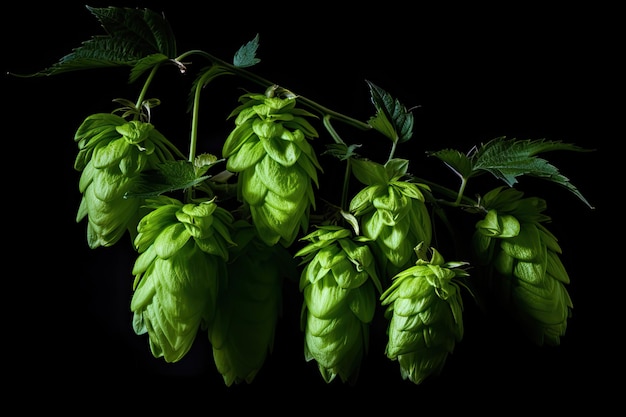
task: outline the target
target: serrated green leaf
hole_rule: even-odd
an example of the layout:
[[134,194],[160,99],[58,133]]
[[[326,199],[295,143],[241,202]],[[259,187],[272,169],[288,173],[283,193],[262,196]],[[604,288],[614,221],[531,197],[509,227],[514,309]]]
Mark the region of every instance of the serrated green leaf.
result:
[[129,82],[132,83],[136,81],[142,74],[156,66],[160,64],[169,60],[169,58],[165,55],[160,53],[156,53],[141,59],[132,67],[129,79]]
[[176,56],[176,44],[171,28],[164,17],[148,9],[121,8],[117,7],[97,8],[86,6],[89,11],[99,20],[108,35],[100,35],[94,36],[89,40],[82,42],[81,46],[74,49],[50,67],[29,76],[33,77],[53,75],[81,70],[127,66],[133,67],[131,74],[131,80],[135,80],[138,76],[151,66]]
[[148,52],[142,56],[155,53],[160,53],[173,59],[176,55],[176,42],[171,27],[163,15],[146,8],[142,9],[125,7],[116,7],[98,8],[86,6],[89,11],[97,18],[110,37],[129,40],[134,46],[132,50]]
[[234,66],[242,68],[249,67],[257,64],[262,61],[256,57],[256,53],[259,45],[259,35],[258,32],[254,39],[250,41],[239,49],[234,56],[233,61]]
[[326,146],[327,150],[320,155],[330,155],[335,157],[341,160],[346,160],[350,158],[360,156],[354,151],[363,145],[355,144],[347,145],[343,143],[339,144],[329,144]]
[[462,178],[469,178],[473,172],[473,164],[469,157],[457,150],[451,149],[445,149],[435,152],[428,152],[428,155],[436,157],[447,165]]
[[472,175],[476,175],[482,171],[488,172],[506,183],[510,187],[517,183],[517,177],[525,174],[554,182],[566,188],[575,195],[587,205],[592,208],[591,204],[585,199],[575,186],[570,183],[568,178],[560,174],[558,169],[546,160],[535,156],[543,152],[559,150],[564,150],[580,152],[592,151],[572,144],[556,141],[551,141],[543,139],[533,140],[526,140],[506,139],[506,137],[498,137],[481,146],[471,158],[473,163]]
[[139,179],[133,184],[133,188],[126,193],[125,198],[151,198],[167,192],[186,189],[191,187],[209,178],[209,176],[197,176],[194,165],[191,162],[182,160],[168,161],[158,165],[156,169],[142,172]]
[[411,112],[407,111],[406,107],[399,102],[399,100],[395,99],[384,90],[369,81],[366,80],[370,88],[371,99],[377,111],[375,116],[371,118],[368,122],[372,127],[390,139],[395,143],[401,143],[407,141],[412,137],[414,120]]

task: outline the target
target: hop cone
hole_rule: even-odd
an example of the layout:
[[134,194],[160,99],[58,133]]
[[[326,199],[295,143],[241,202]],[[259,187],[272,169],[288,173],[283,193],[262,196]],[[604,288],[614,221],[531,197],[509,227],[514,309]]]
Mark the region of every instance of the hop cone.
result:
[[229,212],[217,206],[213,200],[191,204],[184,204],[172,198],[161,196],[146,200],[148,207],[152,209],[138,224],[138,233],[134,242],[139,253],[132,272],[135,277],[134,292],[131,302],[131,310],[134,314],[133,324],[136,334],[148,333],[151,351],[154,357],[163,357],[166,362],[177,362],[189,351],[200,327],[207,328],[214,316],[219,288],[226,275],[225,263],[229,256],[228,247],[233,244],[230,235],[232,218]]
[[[459,262],[444,263],[444,259],[433,247],[431,260],[418,259],[415,265],[402,271],[393,278],[392,285],[381,295],[382,305],[388,305],[384,315],[390,319],[388,329],[388,342],[386,348],[386,357],[398,361],[402,377],[420,385],[428,376],[439,374],[445,365],[448,355],[452,353],[457,342],[462,340],[464,330],[462,315],[463,306],[459,287],[454,278],[469,276],[462,267],[467,263]],[[422,245],[418,245],[416,252],[421,250]]]
[[352,236],[350,230],[335,226],[320,226],[317,230],[301,239],[310,241],[307,245],[297,252],[295,256],[303,256],[302,264],[306,264],[300,276],[300,289],[304,295],[304,302],[302,312],[302,326],[305,336],[304,352],[306,361],[316,360],[322,378],[329,384],[338,374],[343,382],[356,382],[362,358],[367,351],[369,339],[369,324],[373,318],[377,303],[375,290],[381,291],[381,285],[376,274],[374,257],[366,243],[367,239]]
[[142,172],[164,161],[174,159],[171,150],[175,148],[151,124],[138,121],[127,122],[124,118],[113,114],[94,114],[85,119],[74,135],[79,149],[74,166],[76,170],[82,171],[79,182],[79,187],[82,197],[76,218],[77,223],[87,217],[87,240],[90,248],[105,247],[115,244],[128,229],[134,237],[143,199],[125,198],[125,194],[133,187]]
[[370,161],[360,160],[353,160],[353,172],[366,186],[355,195],[350,203],[350,210],[360,221],[363,235],[373,240],[381,256],[377,256],[387,277],[391,277],[401,270],[415,263],[416,259],[414,248],[422,241],[426,247],[431,243],[432,229],[429,213],[424,202],[424,196],[421,191],[418,184],[404,181],[400,178],[406,171],[406,165],[395,166],[391,164],[384,166]]
[[280,245],[268,246],[259,238],[255,228],[245,221],[239,221],[233,224],[233,240],[237,245],[232,249],[228,264],[228,284],[221,292],[215,319],[209,330],[209,338],[212,344],[215,363],[227,386],[244,381],[250,384],[262,367],[268,354],[272,351],[277,321],[281,313],[283,277],[295,274],[296,266],[291,254]]
[[472,247],[477,259],[476,264],[488,267],[487,286],[502,306],[510,311],[532,341],[537,344],[559,345],[561,336],[565,334],[568,320],[571,316],[572,302],[565,285],[569,283],[569,276],[560,259],[561,249],[555,237],[542,223],[550,219],[541,213],[546,209],[545,201],[536,197],[522,198],[523,194],[515,189],[499,187],[484,196],[483,205],[488,210],[484,219],[477,222]]
[[234,129],[227,138],[223,146],[223,155],[227,160],[227,170],[239,173],[238,184],[238,194],[240,199],[249,206],[253,222],[263,240],[270,246],[279,242],[288,247],[295,239],[299,231],[308,229],[310,207],[316,207],[312,183],[318,184],[317,169],[321,170],[314,150],[307,139],[317,137],[317,132],[304,117],[314,115],[295,107],[296,103],[295,98],[268,97],[260,94],[246,94],[241,97],[242,104],[231,113],[230,117],[236,116]]

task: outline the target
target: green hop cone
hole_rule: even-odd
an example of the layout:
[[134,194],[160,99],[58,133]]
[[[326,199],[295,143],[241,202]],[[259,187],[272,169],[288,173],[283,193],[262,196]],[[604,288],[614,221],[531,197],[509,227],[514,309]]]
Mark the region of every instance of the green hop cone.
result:
[[[382,305],[387,307],[385,315],[389,320],[386,353],[388,358],[398,361],[402,377],[418,385],[430,376],[440,374],[448,357],[453,351],[457,342],[461,342],[464,332],[462,312],[463,305],[457,278],[470,276],[463,268],[467,263],[463,262],[446,262],[437,250],[432,248],[431,260],[418,259],[415,265],[403,270],[394,277],[391,285],[381,296]],[[424,247],[420,244],[415,249],[417,254]]]
[[406,161],[397,159],[389,162],[384,166],[372,161],[353,159],[352,164],[354,175],[366,186],[357,193],[350,202],[350,212],[360,219],[363,235],[373,240],[381,255],[377,256],[387,277],[391,277],[401,270],[415,263],[416,259],[414,248],[422,241],[427,248],[433,235],[430,217],[424,201],[424,196],[418,184],[403,181],[401,176],[405,175],[407,166]]
[[329,384],[338,374],[342,381],[352,383],[356,382],[362,358],[367,351],[369,340],[369,324],[373,318],[377,304],[376,292],[381,293],[381,285],[376,272],[375,260],[367,244],[368,238],[353,237],[350,230],[337,226],[321,226],[301,239],[310,242],[294,255],[302,257],[303,268],[300,279],[300,289],[304,296],[301,323],[305,336],[304,355],[307,361],[316,360],[321,377]]
[[139,255],[136,260],[132,272],[135,277],[134,292],[131,302],[131,310],[134,314],[133,325],[135,332],[140,335],[148,332],[151,351],[154,357],[163,357],[166,362],[176,362],[183,358],[192,346],[199,328],[208,328],[215,315],[218,292],[226,277],[226,262],[229,257],[229,247],[234,244],[229,234],[233,220],[230,213],[217,205],[213,200],[190,204],[184,204],[176,199],[160,196],[146,201],[147,207],[153,210],[142,218],[137,227],[138,231],[134,243]]
[[568,320],[571,316],[573,304],[565,285],[570,283],[568,274],[559,256],[562,252],[556,238],[542,223],[548,221],[549,217],[541,213],[546,209],[545,200],[535,197],[523,198],[523,193],[514,189],[499,187],[486,194],[482,201],[484,207],[488,210],[484,218],[476,223],[476,230],[473,236],[472,249],[476,258],[476,264],[487,268],[485,285],[503,307],[508,310],[532,341],[539,345],[560,345],[560,337],[565,335]]
[[268,354],[272,351],[277,321],[281,312],[283,279],[296,273],[295,261],[287,249],[279,245],[268,246],[258,237],[256,229],[246,221],[241,220],[234,223],[232,237],[236,245],[232,250],[227,266],[228,274],[228,282],[220,293],[215,319],[209,330],[209,337],[213,350],[214,361],[227,386],[242,382],[251,383],[263,365]]
[[223,146],[223,157],[227,159],[226,167],[230,171],[239,173],[238,184],[238,198],[249,206],[253,222],[263,240],[270,246],[279,242],[287,247],[293,243],[299,231],[308,229],[310,208],[315,208],[315,197],[313,189],[313,183],[318,186],[317,170],[322,170],[314,150],[307,139],[318,137],[317,132],[305,118],[314,115],[296,107],[296,98],[283,98],[258,94],[245,94],[239,99],[244,103],[233,111],[229,117],[236,116],[234,129],[227,138]]
[[128,230],[134,238],[137,223],[142,214],[140,210],[143,200],[135,198],[126,198],[125,194],[132,189],[142,172],[168,160],[173,160],[173,145],[149,123],[137,121],[127,121],[123,118],[114,114],[99,113],[87,117],[75,133],[75,137],[79,150],[73,167],[81,172],[79,187],[82,197],[76,218],[77,223],[87,217],[87,240],[90,248],[113,246]]

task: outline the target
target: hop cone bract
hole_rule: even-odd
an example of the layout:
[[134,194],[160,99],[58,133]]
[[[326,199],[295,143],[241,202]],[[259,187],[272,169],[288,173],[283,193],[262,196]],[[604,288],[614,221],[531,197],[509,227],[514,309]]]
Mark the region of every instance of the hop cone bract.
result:
[[522,326],[525,332],[533,342],[539,345],[558,345],[567,328],[567,321],[571,316],[573,304],[565,285],[570,283],[568,274],[559,256],[562,252],[556,238],[542,223],[548,221],[549,217],[541,213],[546,209],[545,200],[536,197],[522,198],[524,194],[516,189],[499,187],[485,195],[482,202],[487,211],[484,219],[477,222],[472,246],[476,259],[476,264],[487,267],[487,287],[500,303]]
[[406,165],[392,161],[385,166],[367,160],[352,160],[353,172],[366,186],[355,195],[350,203],[350,210],[360,221],[363,235],[371,239],[382,256],[377,256],[387,277],[390,278],[403,269],[414,264],[416,260],[414,248],[423,241],[426,248],[432,239],[432,229],[430,217],[424,201],[424,196],[418,184],[405,181],[400,178],[406,173]]
[[230,213],[217,205],[213,200],[197,203],[184,204],[173,198],[161,196],[146,200],[147,206],[152,209],[138,224],[138,233],[134,242],[139,253],[132,271],[135,276],[134,292],[131,302],[131,310],[134,314],[133,327],[137,334],[148,333],[151,352],[156,357],[162,357],[168,362],[176,362],[183,358],[192,346],[199,328],[208,328],[215,314],[218,291],[226,276],[226,262],[229,256],[229,247],[233,244],[230,234],[233,219]]
[[223,148],[223,157],[227,159],[227,170],[239,173],[238,184],[238,197],[249,206],[253,222],[263,240],[271,246],[279,242],[288,247],[295,239],[299,231],[308,229],[310,208],[315,206],[315,196],[313,190],[313,183],[318,184],[317,171],[322,169],[318,162],[315,152],[308,140],[318,136],[316,131],[304,117],[313,115],[301,109],[296,108],[296,98],[269,97],[261,94],[246,94],[241,97],[242,104],[231,113],[230,117],[236,116],[235,122],[236,126],[226,139]]
[[123,118],[114,114],[99,113],[87,117],[75,133],[75,140],[80,148],[74,164],[75,170],[82,171],[79,182],[79,187],[82,197],[76,218],[77,223],[87,217],[87,240],[90,248],[105,247],[115,244],[128,231],[134,238],[137,223],[141,215],[140,210],[143,200],[138,198],[126,198],[125,194],[133,187],[142,172],[168,160],[173,160],[173,145],[149,123],[137,121],[127,121]]
[[[391,286],[381,295],[382,305],[388,306],[384,314],[389,320],[386,354],[388,358],[398,361],[402,378],[407,379],[416,384],[422,383],[428,376],[440,374],[448,357],[453,351],[456,343],[462,340],[464,330],[462,313],[463,309],[462,299],[456,278],[469,276],[463,268],[467,264],[463,262],[446,262],[437,250],[433,248],[431,260],[418,259],[415,265],[402,271],[395,276]],[[422,245],[418,245],[416,252],[421,250]]]
[[304,353],[307,361],[316,360],[322,378],[329,384],[338,374],[342,381],[352,383],[356,382],[362,359],[367,350],[369,342],[369,324],[373,318],[377,304],[376,291],[381,292],[381,285],[377,275],[374,258],[365,239],[353,236],[350,230],[337,226],[321,226],[316,230],[301,239],[310,242],[294,255],[303,257],[304,266],[300,279],[300,289],[304,295],[301,324],[305,335]]

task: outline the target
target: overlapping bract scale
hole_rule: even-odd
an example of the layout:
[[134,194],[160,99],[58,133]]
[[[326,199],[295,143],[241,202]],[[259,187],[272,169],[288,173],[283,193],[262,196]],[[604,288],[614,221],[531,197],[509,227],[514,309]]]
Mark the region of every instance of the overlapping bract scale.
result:
[[550,219],[542,213],[545,208],[545,201],[536,197],[524,198],[520,191],[500,187],[483,196],[483,205],[487,211],[484,219],[477,222],[472,245],[477,264],[486,267],[488,271],[486,285],[497,300],[520,324],[531,340],[538,345],[559,345],[561,337],[565,335],[568,321],[572,313],[573,304],[566,287],[569,282],[569,276],[560,258],[561,250],[556,238],[542,223]]
[[134,244],[139,254],[132,270],[135,280],[131,309],[134,314],[133,325],[136,334],[148,334],[151,351],[155,357],[163,357],[166,362],[176,362],[183,358],[191,347],[200,328],[208,328],[215,315],[218,292],[226,277],[226,264],[229,255],[228,248],[234,244],[230,235],[233,220],[230,213],[217,205],[213,200],[186,204],[165,195],[146,200],[146,205],[151,211],[140,220]]
[[242,382],[251,383],[263,365],[267,356],[272,351],[277,322],[282,310],[282,284],[285,277],[294,275],[296,271],[295,261],[287,249],[279,245],[268,246],[260,239],[254,226],[242,220],[234,223],[232,236],[236,245],[232,250],[227,266],[228,282],[220,292],[215,319],[209,330],[209,339],[212,345],[214,361],[227,386]]
[[381,255],[378,257],[386,276],[390,278],[403,269],[413,264],[416,260],[414,249],[419,243],[424,242],[425,247],[429,245],[432,237],[432,229],[430,217],[424,201],[424,197],[417,184],[398,180],[391,180],[384,184],[374,184],[365,187],[354,196],[350,204],[350,211],[360,219],[363,235],[373,240]]
[[459,285],[456,278],[469,276],[463,267],[467,264],[463,262],[451,262],[445,263],[443,258],[433,247],[431,260],[418,259],[415,265],[403,270],[394,277],[392,284],[381,296],[382,305],[387,305],[385,315],[389,320],[386,353],[387,357],[398,362],[402,378],[417,384],[421,383],[430,376],[440,374],[449,355],[453,352],[457,342],[462,340],[464,330],[462,313],[463,305]]
[[105,247],[115,244],[128,230],[134,238],[138,220],[141,216],[140,210],[143,200],[136,198],[125,198],[125,194],[132,189],[142,172],[168,160],[173,160],[173,145],[149,123],[137,121],[127,121],[123,118],[114,114],[100,113],[87,117],[75,133],[75,140],[79,149],[74,165],[75,169],[82,172],[79,181],[79,191],[83,194],[76,218],[77,223],[87,218],[87,241],[90,248]]
[[322,170],[314,150],[308,140],[318,136],[316,131],[305,118],[313,115],[296,107],[296,98],[269,97],[261,94],[246,94],[241,97],[242,104],[231,113],[231,117],[236,115],[235,127],[225,141],[222,152],[227,161],[227,170],[239,173],[238,186],[238,198],[249,206],[253,222],[263,240],[270,246],[280,242],[287,248],[294,242],[299,232],[308,229],[310,208],[316,206],[313,185],[318,185],[317,172]]
[[353,237],[352,232],[339,226],[319,226],[315,231],[302,238],[309,243],[296,253],[296,257],[300,256],[304,265],[300,279],[300,289],[304,296],[301,324],[305,336],[304,351],[306,361],[316,360],[322,378],[329,383],[339,376],[342,381],[352,383],[356,382],[362,360],[367,351],[369,343],[369,325],[373,318],[377,303],[376,294],[381,292],[381,284],[378,278],[375,261],[367,243],[368,239]]

